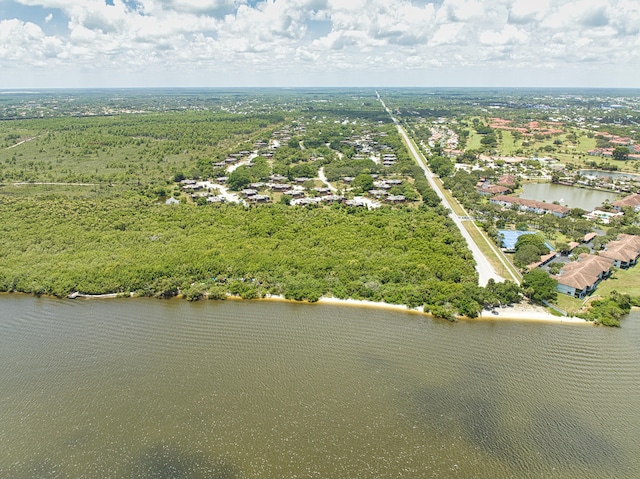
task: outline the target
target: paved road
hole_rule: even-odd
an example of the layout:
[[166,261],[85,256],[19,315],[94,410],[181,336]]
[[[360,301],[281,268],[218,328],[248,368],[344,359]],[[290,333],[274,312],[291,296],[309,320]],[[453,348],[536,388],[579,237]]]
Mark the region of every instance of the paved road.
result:
[[444,207],[448,208],[450,212],[449,216],[460,231],[473,255],[476,264],[476,268],[479,278],[479,284],[484,287],[492,277],[497,283],[505,280],[498,275],[493,267],[486,257],[479,248],[464,226],[459,216],[453,212],[450,204],[436,183],[433,175],[410,140],[406,132],[386,106],[378,94],[378,99],[389,114],[397,127],[400,134],[404,139],[411,153],[418,164],[423,170],[430,185],[440,198]]

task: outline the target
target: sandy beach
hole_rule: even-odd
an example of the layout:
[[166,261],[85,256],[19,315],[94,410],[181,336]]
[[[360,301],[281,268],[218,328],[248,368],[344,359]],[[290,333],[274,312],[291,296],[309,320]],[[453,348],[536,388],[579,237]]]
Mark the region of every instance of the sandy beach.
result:
[[[589,325],[593,324],[580,318],[556,316],[550,313],[543,307],[520,303],[512,306],[499,308],[491,311],[487,310],[483,310],[479,318],[469,319],[473,321],[482,320],[505,320],[528,321],[540,321],[557,323]],[[371,301],[348,299],[342,299],[330,297],[323,297],[317,302],[320,304],[331,304],[347,306],[364,307],[392,310],[414,313],[424,314],[423,308],[410,309],[403,305],[397,305]],[[264,299],[279,300],[286,300],[283,296],[271,296]]]
[[555,316],[548,311],[544,307],[521,303],[509,307],[497,308],[492,311],[483,310],[480,319],[499,320],[539,321],[571,324],[592,325],[595,324],[580,318],[574,317]]
[[[478,318],[457,317],[461,320],[476,321],[480,320],[499,321],[503,320],[528,321],[539,321],[555,323],[587,325],[594,324],[580,318],[572,317],[555,316],[543,307],[522,303],[511,306],[502,307],[491,310],[482,310]],[[349,299],[342,299],[331,297],[321,297],[316,304],[329,304],[345,306],[352,306],[362,308],[370,308],[400,311],[407,313],[425,314],[422,307],[410,309],[406,306],[372,301]],[[94,295],[75,293],[68,297],[72,298],[93,299],[104,299],[120,297],[123,295],[112,294]],[[280,295],[267,295],[257,301],[275,301],[299,303],[299,301],[289,300]],[[243,300],[238,296],[228,295],[227,298],[233,300]],[[133,298],[133,292],[129,295]]]

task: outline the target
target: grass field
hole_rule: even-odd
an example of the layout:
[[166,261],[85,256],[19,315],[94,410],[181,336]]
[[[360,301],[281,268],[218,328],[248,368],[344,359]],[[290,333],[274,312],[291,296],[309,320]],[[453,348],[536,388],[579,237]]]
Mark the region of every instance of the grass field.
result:
[[5,183],[26,182],[85,183],[123,184],[136,187],[142,184],[166,185],[178,171],[190,177],[198,174],[199,162],[209,165],[244,142],[249,143],[274,126],[268,119],[236,117],[222,114],[191,112],[172,112],[164,114],[128,115],[107,117],[38,119],[5,123],[3,134],[16,136],[21,140],[12,146],[0,148],[0,181]]
[[585,300],[581,299],[574,298],[564,294],[559,293],[555,305],[566,312],[570,315],[577,313],[581,308]]
[[469,150],[481,150],[483,145],[481,143],[482,135],[477,134],[473,129],[471,129],[467,143],[466,149]]
[[619,270],[614,273],[613,277],[602,282],[598,287],[596,293],[607,297],[611,291],[615,291],[628,294],[632,296],[640,296],[640,266],[636,266],[627,270]]
[[519,147],[516,142],[511,132],[506,130],[502,131],[502,139],[499,143],[500,145],[501,153],[505,156],[512,156]]

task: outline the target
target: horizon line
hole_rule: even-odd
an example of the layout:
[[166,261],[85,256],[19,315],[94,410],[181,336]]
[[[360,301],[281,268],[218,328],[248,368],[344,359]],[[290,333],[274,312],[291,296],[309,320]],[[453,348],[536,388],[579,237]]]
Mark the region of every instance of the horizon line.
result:
[[387,86],[355,85],[315,85],[279,86],[275,85],[265,86],[256,85],[252,86],[174,86],[166,85],[162,86],[72,86],[8,87],[0,87],[0,92],[9,92],[13,91],[20,92],[51,90],[134,90],[157,89],[214,89],[223,90],[275,89],[286,90],[309,89],[430,89],[505,89],[538,90],[564,89],[569,90],[640,90],[640,86],[633,87],[615,86],[534,86],[497,86],[489,86],[485,85],[469,86],[434,85],[428,86],[410,85]]

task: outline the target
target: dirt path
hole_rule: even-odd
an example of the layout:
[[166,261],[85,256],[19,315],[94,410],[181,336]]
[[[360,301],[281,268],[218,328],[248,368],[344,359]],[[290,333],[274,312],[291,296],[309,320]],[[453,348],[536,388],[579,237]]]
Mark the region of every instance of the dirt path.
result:
[[319,180],[325,184],[332,192],[336,192],[337,188],[330,184],[327,179],[324,172],[324,167],[321,167],[318,171],[318,176]]
[[38,137],[31,137],[33,138],[28,138],[17,143],[6,148],[7,149],[11,149],[19,146],[25,143],[33,140]]

